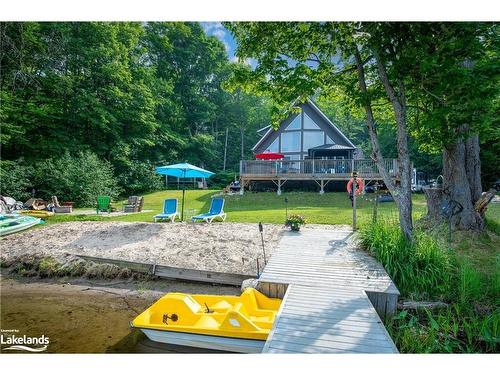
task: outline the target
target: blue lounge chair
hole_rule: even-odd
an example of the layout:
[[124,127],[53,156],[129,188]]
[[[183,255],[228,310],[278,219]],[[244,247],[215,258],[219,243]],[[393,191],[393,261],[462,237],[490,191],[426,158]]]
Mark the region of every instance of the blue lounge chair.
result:
[[206,213],[195,216],[191,218],[194,223],[197,220],[202,220],[210,224],[215,218],[221,218],[223,222],[226,218],[226,214],[223,210],[224,202],[224,198],[213,198],[211,202],[210,211]]
[[163,209],[163,213],[155,215],[154,217],[154,221],[157,222],[157,220],[169,220],[173,223],[174,222],[176,217],[179,217],[179,213],[177,211],[177,199],[165,199]]

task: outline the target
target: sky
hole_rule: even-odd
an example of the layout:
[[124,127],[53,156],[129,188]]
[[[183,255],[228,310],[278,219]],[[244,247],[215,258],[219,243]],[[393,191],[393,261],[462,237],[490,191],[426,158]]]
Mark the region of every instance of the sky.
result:
[[[217,38],[223,43],[226,49],[230,61],[237,61],[237,57],[235,55],[237,45],[235,40],[229,31],[223,26],[221,22],[199,22],[207,35],[215,36]],[[253,68],[255,68],[257,64],[256,60],[252,59],[248,59],[244,61]]]
[[230,32],[223,26],[221,22],[201,22],[201,25],[207,35],[211,35],[217,37],[224,45],[226,49],[228,56],[231,61],[235,61],[236,59],[235,55],[236,49],[236,43]]

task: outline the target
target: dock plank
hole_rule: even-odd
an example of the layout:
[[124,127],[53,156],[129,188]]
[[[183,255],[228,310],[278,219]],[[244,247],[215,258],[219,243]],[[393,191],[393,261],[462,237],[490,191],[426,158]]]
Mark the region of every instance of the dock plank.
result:
[[[263,349],[264,353],[398,353],[397,349],[386,330],[378,313],[385,312],[387,296],[398,296],[399,292],[382,266],[370,256],[356,247],[352,232],[344,230],[333,230],[312,229],[294,233],[285,233],[258,280],[269,290],[273,283],[287,284],[288,288],[270,334]],[[372,305],[374,300],[377,306]]]

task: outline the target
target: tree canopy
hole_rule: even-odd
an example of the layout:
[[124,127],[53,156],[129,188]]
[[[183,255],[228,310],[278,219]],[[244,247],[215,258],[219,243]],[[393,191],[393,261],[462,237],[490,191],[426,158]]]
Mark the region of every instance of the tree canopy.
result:
[[2,44],[0,59],[1,74],[0,109],[2,156],[4,160],[21,160],[27,165],[62,156],[66,152],[90,151],[112,164],[124,190],[148,188],[130,180],[140,168],[152,169],[156,165],[186,161],[217,171],[223,168],[225,132],[229,129],[230,140],[227,152],[227,169],[237,169],[242,152],[248,158],[257,136],[255,130],[269,124],[268,99],[239,91],[231,91],[223,86],[238,64],[230,62],[223,44],[215,37],[207,35],[199,23],[180,22],[170,23],[92,22],[29,23],[0,23],[0,32]]

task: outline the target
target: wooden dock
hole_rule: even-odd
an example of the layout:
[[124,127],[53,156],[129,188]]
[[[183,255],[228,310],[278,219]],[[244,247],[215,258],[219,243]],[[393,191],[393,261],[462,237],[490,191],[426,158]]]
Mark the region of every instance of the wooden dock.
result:
[[300,232],[287,232],[281,240],[277,250],[272,256],[259,279],[259,289],[270,296],[283,298],[282,306],[263,350],[264,353],[398,353],[397,349],[380,319],[395,313],[399,292],[381,265],[364,252],[356,248],[350,231],[314,229],[305,228]]

